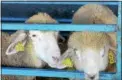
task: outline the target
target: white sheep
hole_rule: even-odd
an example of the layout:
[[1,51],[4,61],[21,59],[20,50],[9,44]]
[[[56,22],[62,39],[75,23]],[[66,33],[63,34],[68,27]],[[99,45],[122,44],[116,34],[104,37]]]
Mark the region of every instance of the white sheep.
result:
[[[8,47],[6,51],[6,53],[7,55],[16,54],[16,53],[19,54],[17,50],[15,49],[15,45],[16,46],[18,42],[22,42],[22,43],[25,47],[25,51],[27,55],[27,56],[24,57],[24,60],[28,62],[27,63],[33,67],[33,66],[35,67],[39,67],[37,68],[45,66],[45,64],[47,64],[51,67],[56,68],[63,68],[66,66],[58,66],[57,64],[59,60],[61,53],[60,55],[60,51],[57,40],[58,38],[58,32],[56,31],[46,31],[32,30],[28,31],[20,30],[18,31],[11,36],[12,37],[11,39],[11,43]],[[38,14],[31,17],[25,22],[28,23],[58,23],[53,19],[47,14],[45,13],[38,13]],[[27,58],[28,56],[32,59]]]
[[[63,54],[62,59],[66,58],[67,57],[71,57],[72,60],[76,69],[80,71],[84,71],[85,77],[86,80],[98,80],[99,78],[99,72],[105,70],[108,64],[108,53],[109,49],[113,49],[112,50],[115,48],[116,42],[115,33],[110,33],[111,35],[107,34],[109,33],[99,32],[94,32],[82,31],[80,32],[73,32],[70,36],[68,42],[68,47],[67,51]],[[76,24],[116,24],[116,19],[117,19],[115,15],[114,15],[110,9],[104,6],[96,4],[88,4],[78,9],[78,11],[74,14],[73,19],[73,23]],[[114,34],[114,38],[113,36]]]
[[[48,64],[51,67],[61,69],[67,67],[64,65],[59,65],[57,64],[59,60],[61,53],[60,55],[60,50],[58,44],[58,40],[59,33],[56,31],[38,31],[32,30],[28,31],[20,30],[16,32],[9,36],[10,35],[6,34],[7,38],[6,36],[6,40],[2,40],[3,47],[2,58],[2,65],[14,66],[21,67],[28,67],[41,68]],[[29,18],[26,22],[27,23],[58,23],[47,14],[45,13],[39,13]],[[21,42],[25,48],[24,49],[26,50],[22,51],[17,51],[15,48],[15,46],[20,42]],[[24,80],[24,79],[27,80],[27,79],[28,78],[28,80],[32,80],[34,78],[32,77],[17,77],[17,80],[21,79]],[[1,36],[4,37],[5,35]],[[6,49],[6,53],[5,51]]]
[[[0,39],[2,43],[1,52],[2,53],[1,56],[1,60],[2,66],[11,66],[22,67],[26,67],[26,63],[25,65],[23,58],[25,55],[23,52],[20,52],[20,54],[16,54],[9,56],[5,54],[5,52],[10,43],[11,39],[10,40],[11,37],[8,33],[4,32],[3,31]],[[13,75],[9,76],[8,75],[6,76],[7,75],[2,75],[1,79],[2,77],[2,80],[32,80],[36,77],[32,77],[28,76],[30,77],[24,76],[11,76]]]
[[[117,24],[117,18],[114,14],[111,9],[110,9],[106,6],[101,5],[97,4],[87,4],[83,6],[78,9],[77,12],[75,12],[74,16],[73,14],[73,19],[72,19],[74,24]],[[114,32],[110,32],[108,33],[107,33],[110,37],[113,44],[111,45],[114,47],[116,47],[116,33]]]

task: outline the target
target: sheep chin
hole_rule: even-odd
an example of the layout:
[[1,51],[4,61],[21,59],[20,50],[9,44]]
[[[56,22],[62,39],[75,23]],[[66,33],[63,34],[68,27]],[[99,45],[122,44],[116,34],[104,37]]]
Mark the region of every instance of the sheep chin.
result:
[[83,74],[85,75],[85,80],[99,80],[99,74],[100,73],[96,74],[94,79],[91,79],[87,74]]

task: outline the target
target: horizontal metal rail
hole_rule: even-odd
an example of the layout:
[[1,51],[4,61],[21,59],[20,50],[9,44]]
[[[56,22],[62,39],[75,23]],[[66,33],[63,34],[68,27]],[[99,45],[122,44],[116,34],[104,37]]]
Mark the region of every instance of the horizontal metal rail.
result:
[[[24,22],[29,18],[20,18],[16,17],[18,18],[12,17],[3,17],[0,19],[4,22],[5,21],[10,21],[8,22],[15,21],[13,22],[21,21],[19,22]],[[65,18],[61,19],[54,19],[57,20],[59,22],[71,23],[72,21],[72,19],[68,19]]]
[[[31,76],[36,76],[51,77],[56,77],[71,78],[84,78],[84,76],[83,72],[75,71],[68,71],[64,70],[50,69],[52,70],[48,69],[41,69],[27,68],[20,68],[6,67],[2,67],[2,74],[5,75],[16,75]],[[100,78],[104,80],[106,79],[107,76],[107,79],[112,80],[112,75],[114,75],[114,73],[107,73],[101,72],[100,74]]]
[[30,24],[16,23],[2,23],[2,30],[53,30],[60,31],[58,30],[63,31],[92,31],[101,32],[99,31],[104,32],[112,32],[117,31],[116,25],[93,25],[95,24],[91,25],[83,25],[69,24]]
[[105,1],[78,1],[80,2],[76,1],[78,2],[72,1],[74,2],[67,2],[69,1],[65,2],[61,1],[63,2],[48,2],[50,1],[45,2],[41,2],[37,1],[38,2],[33,1],[35,2],[32,1],[26,2],[27,1],[23,2],[19,1],[21,2],[14,2],[10,1],[12,2],[7,2],[3,1],[2,3],[11,4],[50,4],[57,5],[58,4],[63,5],[67,4],[65,5],[81,5],[90,3],[90,4],[94,3],[92,4],[98,4],[111,5],[118,5],[118,1],[109,2]]

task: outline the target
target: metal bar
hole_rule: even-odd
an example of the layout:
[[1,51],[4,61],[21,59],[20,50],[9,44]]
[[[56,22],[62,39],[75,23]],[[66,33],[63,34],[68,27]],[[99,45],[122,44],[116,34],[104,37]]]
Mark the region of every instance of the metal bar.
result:
[[2,23],[2,30],[53,30],[60,31],[58,30],[63,31],[93,31],[100,32],[98,31],[105,32],[111,32],[116,31],[116,25],[93,25],[95,24],[91,25],[83,25],[69,24],[31,24],[17,23]]
[[[24,22],[29,18],[20,18],[16,17],[18,18],[10,17],[2,17],[1,19],[4,23],[4,21],[8,21],[11,22],[12,21],[16,22],[19,21]],[[55,19],[59,22],[64,22],[71,23],[72,21],[72,19],[68,19],[62,18],[64,19]]]
[[[63,70],[51,69],[53,70],[45,69],[41,69],[27,68],[18,68],[6,67],[2,67],[2,74],[5,75],[16,75],[31,76],[36,76],[51,77],[56,77],[71,78],[84,78],[84,76],[83,72],[75,71],[69,71]],[[114,73],[100,73],[100,78],[105,80],[106,79],[112,80],[112,75],[113,77]]]
[[[122,24],[121,26],[121,19],[122,15],[121,17],[122,12],[121,8],[122,6],[122,2],[120,0],[118,7],[118,24],[120,28],[121,28]],[[120,30],[121,30],[122,29],[120,29]]]
[[101,1],[79,1],[75,2],[77,1],[69,2],[68,1],[66,2],[61,1],[63,2],[59,1],[61,2],[48,2],[50,1],[46,2],[40,2],[36,1],[38,2],[31,1],[27,2],[25,1],[15,2],[17,1],[11,2],[13,1],[9,2],[2,1],[2,4],[6,4],[4,3],[9,4],[28,4],[26,5],[31,4],[49,4],[58,5],[56,4],[63,5],[80,5],[89,4],[87,3],[92,4],[98,4],[111,5],[118,5],[118,2],[116,1],[111,2]]
[[121,59],[122,61],[121,57],[122,59],[121,53],[122,55],[121,50],[121,25],[122,27],[121,22],[121,5],[122,3],[120,2],[119,1],[118,10],[118,25],[120,29],[120,30],[117,31],[117,66],[116,64],[117,71],[116,76],[117,80],[121,80]]

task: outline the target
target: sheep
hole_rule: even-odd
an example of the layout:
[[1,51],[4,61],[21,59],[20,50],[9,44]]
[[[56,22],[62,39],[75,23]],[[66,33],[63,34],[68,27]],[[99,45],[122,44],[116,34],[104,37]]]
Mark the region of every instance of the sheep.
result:
[[[29,31],[19,30],[17,31],[11,35],[6,34],[6,40],[8,41],[2,40],[3,47],[2,54],[2,65],[14,66],[21,67],[28,67],[41,68],[47,65],[48,65],[53,68],[57,68],[60,69],[67,67],[64,65],[59,65],[57,64],[59,60],[61,54],[60,53],[60,49],[59,49],[57,40],[59,35],[59,32],[55,31],[39,31],[31,30]],[[39,13],[31,17],[28,20],[24,21],[28,24],[31,23],[57,23],[56,20],[55,20],[48,15],[49,14],[43,13]],[[24,51],[17,51],[16,49],[16,45],[21,42],[21,46],[22,44],[24,47]],[[22,80],[27,80],[26,78],[30,78],[32,79],[27,79],[30,80],[34,79],[34,77],[22,77],[17,77],[18,78],[14,80],[19,80],[21,78],[21,79]]]
[[[13,66],[20,67],[25,66],[27,65],[23,63],[23,59],[24,53],[21,52],[21,54],[16,54],[11,56],[7,56],[5,53],[6,50],[11,40],[10,38],[12,37],[7,33],[2,31],[1,34],[2,34],[0,39],[2,43],[1,52],[2,53],[1,56],[2,56],[1,59],[2,66]],[[7,75],[2,75],[1,79],[2,77],[2,80],[34,80],[35,78],[34,77],[30,77],[29,75],[29,77],[23,76],[7,76],[9,75],[5,76]]]
[[[9,55],[15,54],[19,52],[15,49],[15,45],[19,42],[23,42],[22,43],[25,47],[25,52],[27,53],[27,57],[23,58],[26,59],[23,61],[27,61],[28,65],[32,66],[33,67],[38,67],[36,68],[42,67],[46,65],[46,63],[51,67],[56,68],[62,68],[66,66],[63,66],[59,67],[57,64],[61,54],[60,55],[60,51],[57,41],[58,37],[58,33],[60,32],[54,31],[40,31],[32,30],[28,31],[20,30],[18,31],[14,34],[10,37],[12,37],[11,40],[12,41],[8,47],[6,51],[6,54]],[[26,23],[58,23],[47,14],[45,13],[38,13],[38,14],[31,17],[27,20],[26,19]],[[31,59],[26,58],[29,56]]]
[[[76,13],[75,11],[75,13],[72,20],[73,20],[73,23],[78,24],[117,24],[117,18],[112,11],[113,10],[111,10],[106,6],[101,5],[97,4],[87,4],[83,6],[78,9]],[[112,46],[115,47],[116,47],[116,33],[114,32],[108,32],[110,33],[106,33],[110,36],[112,42]]]
[[[83,31],[79,32],[73,32],[70,36],[68,42],[68,48],[62,56],[61,60],[63,60],[67,57],[69,57],[71,58],[76,69],[80,71],[84,71],[85,77],[86,80],[99,80],[99,72],[105,70],[108,64],[108,53],[109,49],[114,50],[115,50],[116,42],[115,33],[110,33],[110,34],[102,32],[94,32]],[[73,17],[73,24],[107,24],[116,24],[116,19],[117,19],[115,15],[114,15],[110,9],[104,6],[96,4],[88,4],[77,10]]]

